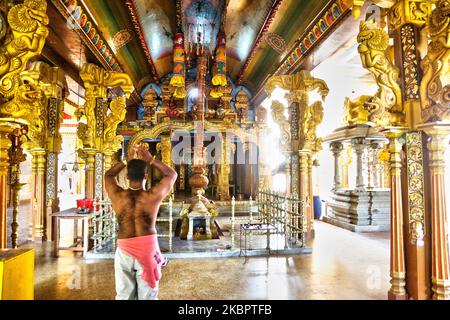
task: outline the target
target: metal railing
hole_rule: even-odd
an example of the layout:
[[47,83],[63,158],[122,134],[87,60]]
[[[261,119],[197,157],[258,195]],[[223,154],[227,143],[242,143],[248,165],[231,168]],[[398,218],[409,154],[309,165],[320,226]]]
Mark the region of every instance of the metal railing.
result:
[[307,199],[300,199],[297,195],[285,196],[279,193],[267,190],[261,190],[258,194],[258,218],[261,222],[274,225],[277,229],[278,234],[284,235],[286,250],[291,245],[296,245],[300,244],[302,248],[305,244],[306,228],[307,220],[306,222],[305,210],[308,202]]
[[92,225],[93,252],[96,253],[103,250],[107,250],[110,248],[115,252],[117,237],[118,229],[117,220],[114,213],[110,199],[105,200],[95,200],[93,205],[94,205]]
[[[110,251],[114,252],[116,248],[118,232],[118,224],[110,199],[94,201],[94,208],[92,220],[92,233],[93,247],[92,249],[94,253],[98,253],[99,251],[106,252]],[[168,217],[158,217],[156,221],[158,223],[168,223],[168,233],[158,233],[158,238],[168,238],[168,249],[171,253],[173,249],[173,198],[170,196],[168,203],[169,213]]]

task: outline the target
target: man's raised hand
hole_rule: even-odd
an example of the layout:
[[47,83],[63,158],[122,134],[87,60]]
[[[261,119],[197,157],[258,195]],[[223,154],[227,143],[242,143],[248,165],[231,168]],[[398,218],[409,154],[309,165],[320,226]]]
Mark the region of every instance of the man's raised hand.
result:
[[153,156],[151,154],[148,149],[141,146],[138,150],[138,154],[140,155],[141,159],[149,163],[153,160]]

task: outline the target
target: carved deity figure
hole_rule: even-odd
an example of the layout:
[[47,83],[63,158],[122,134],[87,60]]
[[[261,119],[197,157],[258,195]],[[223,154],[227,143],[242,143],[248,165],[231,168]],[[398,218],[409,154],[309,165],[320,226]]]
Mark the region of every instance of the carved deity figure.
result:
[[422,105],[422,117],[424,122],[446,120],[450,119],[450,78],[449,74],[450,70],[450,0],[439,0],[427,23],[428,34],[430,41],[428,45],[428,52],[421,64],[423,72],[423,76],[420,88],[421,101]]
[[362,65],[374,75],[377,84],[379,88],[377,93],[367,101],[365,102],[365,106],[370,113],[369,120],[381,126],[394,125],[401,125],[405,122],[401,97],[401,91],[397,82],[399,74],[399,71],[392,62],[388,54],[389,44],[389,35],[382,29],[377,27],[375,21],[362,21],[360,25],[360,32],[357,38],[359,44],[358,51],[361,57]]
[[46,0],[25,0],[23,4],[19,4],[12,7],[8,13],[8,22],[10,29],[5,39],[4,43],[0,48],[0,93],[7,99],[11,98],[20,85],[19,73],[25,69],[27,61],[31,58],[40,54],[44,45],[49,32],[47,27],[49,19],[46,13],[47,5]]

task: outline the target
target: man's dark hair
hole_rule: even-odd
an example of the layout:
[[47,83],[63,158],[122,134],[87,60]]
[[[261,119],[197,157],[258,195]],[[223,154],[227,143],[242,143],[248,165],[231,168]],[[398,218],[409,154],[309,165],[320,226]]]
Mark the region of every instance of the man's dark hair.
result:
[[148,164],[144,161],[139,159],[133,159],[127,163],[127,171],[128,179],[131,181],[141,181],[145,178],[145,174],[147,173]]

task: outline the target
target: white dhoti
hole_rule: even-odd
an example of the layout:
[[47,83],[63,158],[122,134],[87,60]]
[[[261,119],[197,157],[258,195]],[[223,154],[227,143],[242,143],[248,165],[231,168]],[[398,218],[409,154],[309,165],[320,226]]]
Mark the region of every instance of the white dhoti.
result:
[[158,281],[155,288],[151,288],[146,281],[141,278],[143,271],[141,264],[135,259],[122,250],[118,248],[115,254],[115,273],[116,295],[116,300],[158,300]]

